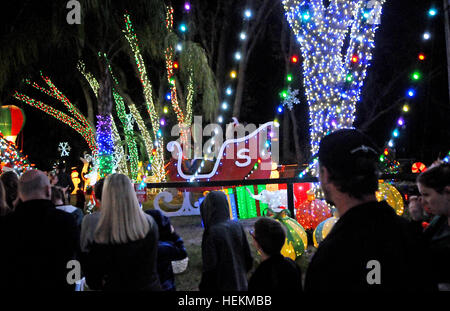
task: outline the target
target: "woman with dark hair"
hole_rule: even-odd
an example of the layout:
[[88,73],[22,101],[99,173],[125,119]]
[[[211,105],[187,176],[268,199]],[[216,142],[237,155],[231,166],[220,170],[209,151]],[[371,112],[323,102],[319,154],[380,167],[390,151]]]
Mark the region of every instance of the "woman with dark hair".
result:
[[6,200],[7,204],[12,211],[14,208],[14,204],[17,199],[17,193],[19,178],[17,174],[13,171],[8,171],[3,173],[0,177],[4,187],[6,195]]
[[435,216],[427,228],[424,233],[429,243],[429,249],[431,256],[432,263],[433,279],[438,285],[439,289],[446,290],[450,290],[450,197],[450,164],[445,163],[435,166],[420,174],[417,179],[418,187],[424,202],[428,207],[431,212]]

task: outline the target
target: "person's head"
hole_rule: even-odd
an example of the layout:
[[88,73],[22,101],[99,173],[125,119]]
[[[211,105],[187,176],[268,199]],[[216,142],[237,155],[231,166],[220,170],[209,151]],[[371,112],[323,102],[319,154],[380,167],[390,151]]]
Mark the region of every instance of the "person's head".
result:
[[19,179],[18,190],[18,194],[21,200],[24,202],[31,200],[41,199],[50,200],[51,198],[51,188],[49,180],[46,174],[39,170],[27,170]]
[[319,163],[319,174],[321,185],[327,201],[334,204],[333,199],[337,191],[355,199],[362,199],[369,195],[374,195],[378,188],[378,175],[377,160],[379,155],[379,151],[377,147],[370,138],[360,131],[355,129],[343,129],[334,132],[326,136],[321,140],[318,153]]
[[417,178],[417,184],[424,202],[428,207],[433,215],[444,215],[450,218],[450,164],[444,163],[431,168],[420,174]]
[[122,174],[112,174],[105,179],[102,196],[102,207],[99,222],[96,229],[94,238],[95,242],[103,244],[109,244],[116,243],[120,244],[144,238],[149,231],[150,225],[144,213],[140,208],[134,188],[129,178]]
[[0,216],[3,216],[11,212],[11,210],[8,205],[6,201],[6,196],[5,189],[3,185],[3,183],[0,179]]
[[0,181],[1,180],[5,189],[6,195],[6,201],[8,205],[11,209],[14,207],[13,204],[17,197],[17,193],[19,180],[18,174],[13,171],[6,171],[8,172],[4,172],[0,177]]
[[51,196],[51,200],[53,203],[54,204],[58,206],[59,205],[63,205],[64,203],[64,194],[63,190],[59,187],[55,186],[52,187]]
[[206,231],[210,227],[219,223],[230,219],[229,203],[226,195],[221,191],[212,191],[207,194],[200,207],[200,211],[204,226]]
[[105,178],[101,178],[101,179],[97,181],[94,187],[94,191],[95,199],[100,203],[102,199],[102,195]]
[[412,196],[409,196],[408,209],[409,214],[412,220],[417,221],[422,221],[424,217],[424,211],[421,196],[414,195],[410,195]]
[[273,219],[269,218],[259,218],[254,225],[254,230],[252,234],[257,248],[261,250],[267,256],[271,256],[279,254],[285,242],[286,236],[286,232],[282,225],[277,221]]

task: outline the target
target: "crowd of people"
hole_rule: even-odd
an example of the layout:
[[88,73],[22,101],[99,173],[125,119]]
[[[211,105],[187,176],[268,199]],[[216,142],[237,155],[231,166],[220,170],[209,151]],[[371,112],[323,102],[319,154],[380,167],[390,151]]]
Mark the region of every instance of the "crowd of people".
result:
[[[298,293],[320,291],[419,291],[450,290],[450,166],[447,162],[435,165],[417,177],[417,190],[408,195],[409,218],[398,216],[386,202],[378,202],[375,195],[378,188],[377,162],[379,150],[368,137],[358,130],[346,129],[329,134],[321,141],[319,151],[319,179],[326,201],[336,207],[339,219],[312,257],[306,271],[302,271],[295,261],[281,255],[281,251],[286,239],[286,229],[276,220],[266,217],[258,218],[249,234],[261,261],[250,276],[254,262],[247,235],[241,223],[231,219],[227,196],[221,191],[210,191],[199,207],[204,228],[201,245],[202,271],[199,291],[242,291],[259,292],[292,291]],[[1,290],[74,290],[76,285],[68,280],[69,262],[76,260],[80,263],[80,273],[89,289],[110,291],[125,290],[176,291],[172,262],[188,257],[182,240],[167,217],[157,210],[143,211],[139,204],[133,185],[128,177],[122,174],[112,174],[96,183],[94,190],[98,211],[85,215],[81,208],[70,205],[66,194],[71,184],[58,184],[57,176],[50,177],[38,170],[29,170],[19,177],[13,172],[4,172],[0,178],[0,283]]]

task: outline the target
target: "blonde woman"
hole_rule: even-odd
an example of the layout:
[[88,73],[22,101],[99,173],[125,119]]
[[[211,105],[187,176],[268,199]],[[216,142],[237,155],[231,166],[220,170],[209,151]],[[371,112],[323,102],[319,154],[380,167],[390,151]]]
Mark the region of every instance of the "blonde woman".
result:
[[82,267],[86,277],[86,283],[91,289],[102,290],[161,290],[156,268],[157,258],[158,228],[152,217],[144,213],[140,208],[133,186],[128,177],[122,174],[112,174],[106,178],[103,188],[102,199],[102,207],[94,235],[93,241],[89,248],[89,252],[84,254],[82,260]]

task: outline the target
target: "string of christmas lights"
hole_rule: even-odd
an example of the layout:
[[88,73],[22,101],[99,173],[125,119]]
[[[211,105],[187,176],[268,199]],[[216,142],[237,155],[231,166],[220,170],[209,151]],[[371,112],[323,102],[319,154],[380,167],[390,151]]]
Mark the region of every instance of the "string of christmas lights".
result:
[[153,102],[152,93],[152,87],[148,77],[144,61],[140,52],[137,35],[136,36],[129,14],[124,14],[125,26],[125,31],[124,29],[125,36],[132,50],[142,86],[147,109],[151,122],[153,134],[155,139],[153,144],[156,149],[156,153],[153,159],[152,170],[157,181],[165,181],[164,157],[164,144],[160,129],[160,121]]
[[98,151],[99,155],[98,156],[98,165],[99,173],[100,177],[104,177],[114,172],[114,143],[112,139],[112,127],[111,123],[112,117],[111,115],[97,115],[97,131]]
[[[283,3],[287,19],[301,47],[303,60],[304,85],[309,108],[311,150],[312,154],[317,154],[320,140],[328,133],[343,128],[351,128],[355,117],[356,104],[360,98],[361,89],[366,75],[366,70],[371,60],[371,52],[374,47],[374,37],[379,24],[384,0],[356,1],[346,1],[332,0],[326,9],[322,1],[312,1],[284,0]],[[348,47],[343,60],[342,51],[345,39],[349,33],[350,38]]]
[[15,91],[13,97],[31,106],[41,110],[46,113],[52,116],[58,120],[66,124],[72,128],[80,134],[84,138],[88,145],[92,153],[97,153],[97,144],[94,133],[88,128],[80,124],[77,120],[58,110],[54,109],[54,108],[39,101],[35,100],[24,94]]
[[112,119],[112,127],[113,141],[115,146],[114,157],[114,171],[124,174],[128,176],[128,168],[127,166],[125,154],[123,146],[119,144],[121,140],[117,127],[113,121]]
[[[131,180],[134,182],[138,179],[138,163],[139,161],[137,145],[134,135],[133,126],[129,124],[129,120],[128,116],[126,112],[125,104],[123,98],[119,93],[113,85],[112,89],[113,97],[116,104],[116,109],[117,115],[122,124],[123,130],[125,136],[125,140],[127,144],[130,161]],[[108,68],[111,75],[116,86],[120,85],[119,84],[112,71],[112,68],[110,64],[105,55],[104,56],[105,60],[108,64]]]
[[7,171],[3,167],[8,167],[9,169],[13,169],[16,173],[20,175],[26,171],[31,169],[35,166],[29,162],[28,157],[21,154],[16,148],[15,144],[9,141],[4,137],[2,133],[0,133],[0,165],[3,172]]
[[[165,57],[167,76],[167,80],[170,86],[170,98],[173,109],[177,116],[177,120],[180,125],[185,123],[184,115],[182,109],[179,107],[177,95],[176,81],[174,75],[174,50],[173,46],[166,47],[165,54],[164,52]],[[174,11],[173,7],[167,6],[166,17],[166,29],[170,34],[173,30],[173,15]],[[177,63],[177,67],[179,66]]]
[[224,90],[223,94],[223,98],[222,102],[220,106],[222,111],[222,113],[218,115],[217,120],[218,123],[223,123],[225,120],[223,114],[225,114],[228,110],[230,106],[230,102],[233,100],[232,96],[234,92],[234,88],[237,82],[237,79],[239,79],[237,71],[236,66],[239,67],[239,63],[242,58],[246,56],[242,54],[243,50],[243,47],[246,43],[248,39],[248,35],[249,23],[253,16],[253,12],[250,8],[246,8],[243,13],[243,22],[242,29],[238,35],[240,45],[234,53],[233,57],[236,63],[233,66],[229,73],[228,78],[228,82]]
[[[111,121],[113,140],[115,146],[114,157],[114,166],[113,171],[116,171],[128,175],[128,166],[127,168],[125,153],[123,145],[121,143],[121,139],[115,123],[112,117]],[[87,71],[84,62],[80,59],[76,67],[88,82],[97,99],[98,99],[98,93],[100,86],[96,78],[91,73]],[[98,165],[98,161],[95,163],[93,163],[94,167]],[[113,80],[117,82],[114,76],[112,74]],[[98,56],[102,57],[101,52]]]
[[[392,131],[389,141],[385,144],[383,153],[380,157],[380,161],[384,167],[385,173],[398,173],[400,165],[400,163],[394,159],[396,140],[400,138],[401,131],[406,128],[407,115],[411,109],[409,102],[405,102],[401,109],[400,114]],[[411,72],[409,78],[411,84],[405,92],[405,97],[412,101],[418,92],[418,84],[422,78],[422,73],[418,68],[423,67],[427,60],[426,53],[422,52],[432,36],[428,29],[422,33],[422,45],[419,49],[420,51],[417,56],[415,65],[416,69]],[[438,13],[437,9],[433,4],[427,12],[429,19],[428,25],[433,19]]]

